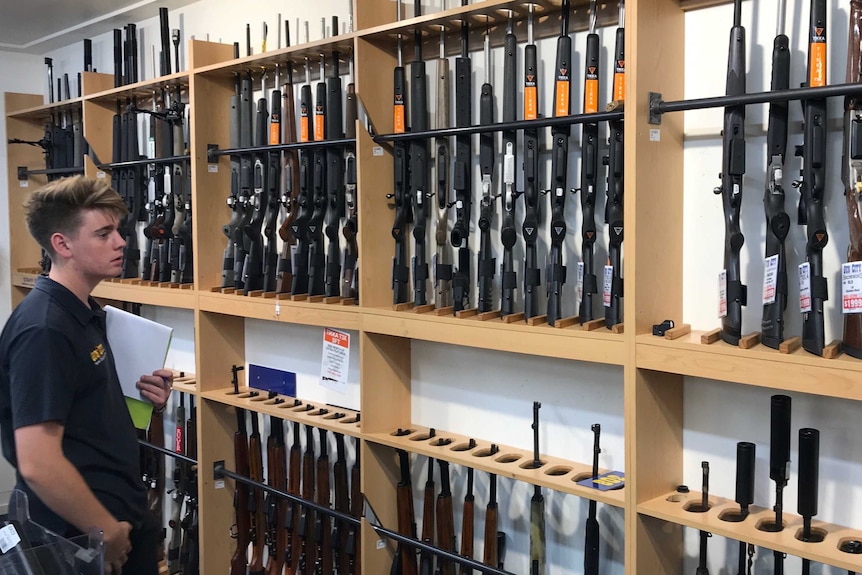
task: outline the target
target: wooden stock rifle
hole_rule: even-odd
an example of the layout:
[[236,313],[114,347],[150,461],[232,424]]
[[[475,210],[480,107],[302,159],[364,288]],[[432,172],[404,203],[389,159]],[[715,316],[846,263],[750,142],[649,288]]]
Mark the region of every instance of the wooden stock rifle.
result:
[[[844,141],[842,165],[842,178],[845,189],[845,199],[848,216],[849,241],[847,261],[851,264],[862,261],[862,217],[860,217],[860,202],[862,202],[862,144],[862,106],[858,97],[846,97],[844,104]],[[847,83],[858,83],[862,78],[862,13],[862,3],[858,0],[851,0],[850,6],[847,72],[846,79]],[[862,360],[862,313],[846,313],[844,317],[843,349],[846,354]]]
[[[262,490],[254,489],[250,505],[251,524],[252,554],[248,568],[248,575],[264,575],[264,561],[266,527],[265,516],[264,498]],[[254,481],[263,482],[262,445],[257,412],[251,412],[252,433],[249,437],[249,478]]]
[[[327,430],[319,427],[320,451],[316,464],[316,497],[315,502],[322,506],[327,507],[331,506],[330,494],[331,490],[330,477],[330,466],[328,452]],[[332,551],[330,521],[330,517],[322,513],[317,513],[317,519],[315,525],[320,524],[320,530],[316,530],[317,544],[316,573],[332,573]]]
[[[360,456],[361,442],[359,438],[355,438],[355,457],[351,472],[350,514],[359,519],[364,516],[364,496],[361,490],[360,473]],[[361,540],[359,528],[352,526],[347,546],[347,552],[349,559],[349,564],[348,575],[361,575]],[[414,519],[412,535],[415,537],[415,519]],[[359,414],[357,414],[357,421],[359,418]]]
[[[460,555],[466,558],[472,559],[474,549],[474,516],[475,500],[473,492],[474,469],[467,467],[467,487],[462,510],[462,525]],[[471,568],[461,565],[459,571],[460,575],[472,575],[473,571]]]
[[[285,500],[272,494],[267,494],[266,512],[268,560],[266,567],[266,575],[281,575],[285,563],[286,551],[286,539],[287,533],[284,526],[286,504]],[[286,459],[283,419],[270,416],[270,433],[267,443],[267,475],[271,486],[278,490],[285,491],[287,487],[286,468],[287,463]],[[276,398],[274,404],[284,402]]]
[[[428,464],[428,473],[426,483],[424,489],[422,526],[421,540],[430,545],[434,545],[435,527],[435,486],[433,473],[434,469],[434,460],[429,457]],[[420,556],[419,571],[420,575],[432,575],[435,573],[434,566],[434,556],[423,549]]]
[[[300,539],[298,535],[298,528],[300,513],[298,504],[291,501],[286,504],[286,513],[283,527],[287,530],[286,547],[285,570],[286,575],[294,575],[299,572],[297,568],[301,551]],[[288,493],[299,496],[301,487],[301,461],[302,455],[299,422],[293,421],[293,442],[290,449],[289,456],[287,486]],[[295,400],[294,404],[301,403],[299,400]]]
[[[234,499],[235,521],[235,532],[233,536],[237,539],[237,546],[231,560],[229,575],[247,575],[247,552],[250,541],[251,520],[249,512],[249,491],[247,485],[236,481]],[[234,436],[234,466],[238,475],[249,476],[249,444],[246,423],[245,409],[235,408],[237,420],[237,431]],[[238,395],[238,372],[245,367],[233,365],[232,371],[234,394]]]
[[[311,575],[315,564],[316,554],[314,526],[314,511],[302,505],[299,518],[298,533],[301,544],[301,552],[297,572],[303,575]],[[315,485],[314,428],[305,425],[306,438],[305,451],[302,457],[302,498],[309,501],[314,501]]]
[[490,566],[495,567],[498,565],[498,550],[497,541],[498,515],[497,492],[497,474],[489,474],[489,499],[486,507],[483,539],[484,537],[483,563]]
[[[334,433],[336,445],[337,458],[333,466],[333,476],[334,488],[335,510],[346,514],[350,512],[348,474],[345,453],[344,435],[340,433]],[[342,520],[336,520],[332,535],[332,548],[337,572],[347,574],[349,567],[349,559],[346,551],[349,537],[349,528]]]

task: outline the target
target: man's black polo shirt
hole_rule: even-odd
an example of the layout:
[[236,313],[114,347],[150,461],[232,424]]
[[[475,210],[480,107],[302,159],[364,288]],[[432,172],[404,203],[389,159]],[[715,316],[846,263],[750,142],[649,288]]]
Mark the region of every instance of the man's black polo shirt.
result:
[[[107,342],[104,311],[91,298],[89,308],[64,286],[46,277],[38,277],[35,286],[11,315],[0,336],[0,435],[3,456],[17,468],[14,434],[16,428],[55,420],[64,425],[63,452],[79,471],[96,497],[116,519],[128,521],[136,528],[140,523],[146,503],[146,493],[141,478],[137,437],[120,387],[112,354]],[[49,510],[32,492],[18,474],[18,488],[26,492],[30,499],[31,518],[38,523],[61,534],[69,531],[69,524]],[[62,486],[63,477],[55,479]]]

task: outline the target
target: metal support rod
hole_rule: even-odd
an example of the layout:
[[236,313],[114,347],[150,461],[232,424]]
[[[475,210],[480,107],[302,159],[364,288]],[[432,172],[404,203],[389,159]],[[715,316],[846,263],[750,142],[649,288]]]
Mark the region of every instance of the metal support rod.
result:
[[178,156],[174,156],[162,158],[146,158],[138,160],[133,160],[121,162],[99,164],[95,167],[102,170],[107,169],[114,169],[123,168],[153,164],[167,164],[190,160],[190,155],[180,155]]
[[[208,162],[213,163],[215,158],[226,155],[234,155],[244,153],[266,152],[299,149],[322,148],[355,145],[356,141],[355,138],[344,138],[344,139],[317,141],[299,142],[273,145],[220,149],[216,146],[212,145],[208,146],[207,154]],[[151,159],[148,163],[152,163]]]
[[138,442],[140,445],[182,461],[196,465],[198,464],[198,461],[182,454],[151,443],[145,440],[139,439]]
[[83,174],[84,172],[83,168],[79,167],[65,168],[39,169],[31,170],[24,166],[18,168],[18,180],[26,180],[31,175],[64,175]]

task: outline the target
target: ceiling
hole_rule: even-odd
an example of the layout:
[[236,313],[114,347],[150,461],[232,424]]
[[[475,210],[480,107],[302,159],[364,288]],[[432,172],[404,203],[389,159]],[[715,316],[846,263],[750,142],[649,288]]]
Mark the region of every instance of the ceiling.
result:
[[130,22],[136,22],[157,15],[159,7],[177,8],[191,3],[196,0],[0,0],[0,50],[41,54],[108,31]]

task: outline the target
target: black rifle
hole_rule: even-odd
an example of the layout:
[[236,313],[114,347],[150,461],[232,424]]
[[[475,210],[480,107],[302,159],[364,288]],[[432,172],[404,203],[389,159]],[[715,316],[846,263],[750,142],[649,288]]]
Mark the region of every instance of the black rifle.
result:
[[[342,258],[341,297],[346,298],[353,298],[358,305],[358,244],[356,238],[358,227],[358,210],[356,161],[355,152],[348,150],[345,160],[345,184],[344,199],[346,218],[342,231],[345,241],[345,246]],[[354,61],[352,53],[349,60],[349,68],[350,80],[346,88],[345,121],[345,138],[356,139],[356,124],[358,117],[358,104],[353,80],[354,74]]]
[[[754,443],[746,442],[737,442],[736,502],[740,505],[738,520],[743,522],[749,513],[749,506],[753,503],[756,453],[756,447]],[[745,575],[748,543],[739,541],[738,575]]]
[[[173,194],[174,220],[172,231],[170,254],[171,283],[189,283],[193,282],[192,265],[191,196],[190,173],[186,161],[180,160],[173,163],[171,185]],[[182,102],[179,85],[170,107],[168,114],[173,134],[173,156],[179,156],[185,154],[184,120],[185,106]]]
[[[538,315],[538,288],[541,284],[541,274],[538,262],[537,245],[540,214],[539,189],[539,134],[536,128],[525,128],[524,133],[524,189],[525,215],[522,228],[525,244],[524,281],[524,314],[527,319]],[[534,6],[531,2],[529,6],[527,32],[528,30],[528,43],[525,47],[524,61],[524,120],[534,120],[538,118],[538,70],[536,46],[533,39],[533,18]]]
[[[393,304],[408,302],[409,274],[407,247],[407,227],[412,221],[411,203],[406,187],[408,183],[407,179],[408,161],[407,145],[397,140],[393,146],[393,162],[394,170],[392,199],[395,207],[395,216],[391,232],[395,243],[392,274]],[[397,65],[393,72],[393,133],[406,133],[406,98],[407,82],[402,60],[402,36],[398,34],[397,43]],[[397,5],[397,19],[401,19],[401,1]]]
[[[409,144],[409,191],[412,203],[413,219],[413,233],[415,248],[412,263],[414,305],[420,306],[427,304],[427,282],[429,275],[426,255],[427,223],[430,212],[428,201],[431,197],[428,188],[429,181],[428,174],[429,153],[427,140],[421,139],[412,139]],[[428,97],[426,67],[422,57],[422,31],[417,27],[414,31],[414,48],[415,60],[410,65],[410,108],[411,130],[415,132],[427,131],[429,127],[428,118]],[[414,17],[421,17],[421,2],[414,2]]]
[[[535,485],[530,507],[530,575],[544,575],[546,562],[545,525],[544,511],[545,503],[541,486]],[[534,456],[531,468],[535,469],[541,467],[539,444],[539,411],[541,407],[541,402],[533,402],[533,421],[532,425],[534,445]]]
[[[309,245],[308,224],[314,208],[312,203],[313,151],[300,151],[299,166],[299,190],[297,198],[298,213],[292,225],[292,230],[297,243],[297,248],[293,260],[293,275],[291,289],[291,295],[308,294],[309,278],[308,274],[309,254]],[[305,58],[305,84],[301,87],[300,98],[299,142],[308,142],[313,140],[313,102],[309,59]]]
[[[285,500],[270,493],[266,493],[266,541],[268,553],[268,558],[266,568],[266,575],[281,575],[285,563],[286,551],[286,530],[284,525],[286,504]],[[267,441],[267,475],[270,486],[283,491],[287,488],[286,466],[287,462],[285,447],[283,419],[270,416],[270,434]],[[276,398],[272,405],[283,403],[284,399]]]
[[[262,234],[264,219],[268,204],[267,168],[268,164],[268,158],[266,153],[255,153],[252,171],[253,193],[248,205],[249,219],[243,230],[250,247],[246,255],[242,276],[244,294],[248,295],[251,291],[264,290],[263,277],[264,244]],[[266,146],[268,139],[268,105],[266,97],[266,73],[261,74],[261,97],[257,103],[256,117],[253,143],[255,147]]]
[[[589,515],[586,523],[585,538],[584,575],[598,575],[599,571],[599,551],[600,535],[599,524],[597,518],[597,503],[594,499],[590,499],[589,504]],[[600,436],[601,428],[600,424],[593,424],[591,428],[594,434],[594,439],[592,469],[592,478],[594,479],[598,477],[600,446]]]
[[[774,302],[764,304],[761,327],[762,333],[761,340],[764,345],[776,349],[783,340],[784,322],[783,314],[787,304],[787,270],[785,252],[785,240],[789,232],[790,219],[785,210],[785,192],[783,182],[784,164],[787,144],[788,114],[788,102],[770,102],[767,138],[767,150],[766,187],[764,197],[764,205],[766,217],[766,243],[765,254],[767,258],[774,257],[778,258],[775,280]],[[789,89],[790,62],[789,39],[784,33],[784,0],[779,0],[778,27],[773,46],[771,90],[776,91]]]
[[[323,225],[328,206],[327,189],[327,150],[319,149],[313,153],[313,174],[311,181],[313,191],[312,200],[313,211],[308,222],[309,252],[309,258],[308,279],[309,283],[308,294],[312,296],[325,294],[325,274],[326,256],[324,248],[324,240]],[[327,88],[325,76],[325,54],[320,54],[320,80],[316,87],[316,94],[314,118],[314,127],[315,141],[323,141],[326,137],[329,120],[327,106]],[[342,170],[339,164],[338,171]]]
[[[700,538],[699,563],[696,571],[696,575],[709,575],[709,571],[707,565],[708,539],[713,535],[709,532],[701,530],[699,534]],[[702,485],[702,499],[699,507],[689,509],[697,512],[706,512],[709,508],[708,498],[709,480],[709,463],[703,460],[702,465],[702,472],[703,476]]]
[[[547,265],[547,292],[548,296],[547,323],[553,327],[562,316],[562,289],[566,279],[566,268],[563,262],[563,244],[566,235],[565,204],[567,177],[569,126],[552,127],[552,160],[550,188],[551,198],[551,244]],[[554,117],[570,116],[570,79],[572,51],[571,39],[568,35],[570,9],[568,0],[563,0],[561,15],[561,33],[557,43],[555,93],[554,100],[555,104]]]
[[[609,121],[608,155],[603,159],[608,167],[605,218],[608,228],[609,237],[608,246],[608,264],[611,269],[610,292],[609,301],[605,303],[605,325],[609,329],[621,322],[622,300],[624,294],[622,272],[622,245],[624,237],[624,119]],[[623,105],[625,96],[625,36],[624,21],[625,13],[624,2],[620,1],[619,23],[616,33],[612,98],[617,109]]]
[[[325,232],[328,239],[325,274],[325,296],[330,297],[340,296],[341,291],[341,251],[339,237],[339,226],[345,210],[344,171],[345,167],[343,150],[339,147],[329,147],[326,152],[327,169],[326,174],[328,204],[326,213]],[[339,74],[339,52],[333,51],[332,76],[326,79],[327,99],[326,138],[332,140],[343,138],[342,83]],[[333,16],[333,33],[337,30],[337,17]]]
[[[801,181],[794,184],[801,188],[797,223],[807,226],[806,256],[810,271],[810,311],[803,312],[802,344],[804,349],[816,355],[822,355],[825,344],[823,305],[828,298],[827,280],[823,274],[822,252],[828,242],[824,213],[826,161],[827,107],[826,98],[811,98],[803,101],[804,144],[796,147],[796,156],[802,156]],[[812,0],[810,10],[808,87],[812,88],[826,86],[827,9],[825,0]]]
[[[453,179],[453,186],[455,193],[456,220],[451,231],[450,239],[453,247],[458,248],[457,269],[453,275],[453,297],[454,303],[453,314],[469,307],[471,258],[469,248],[469,233],[472,198],[472,135],[457,135],[456,140],[456,149]],[[471,125],[472,75],[468,48],[469,42],[469,23],[466,18],[461,20],[461,55],[456,59],[455,96],[455,127],[467,127]],[[467,5],[467,0],[462,0],[462,6]]]
[[[812,517],[817,515],[818,509],[819,469],[819,431],[811,428],[804,428],[799,430],[799,453],[798,512],[803,518],[803,527],[801,538],[802,542],[819,541],[812,537],[811,523]],[[802,563],[802,575],[810,575],[810,560],[803,558]]]
[[[496,265],[491,246],[491,228],[495,198],[493,192],[493,172],[495,160],[495,133],[485,132],[480,135],[480,159],[481,195],[478,225],[480,232],[480,247],[477,255],[478,297],[478,312],[487,312],[493,308],[493,281]],[[490,34],[487,28],[484,38],[485,72],[485,81],[480,90],[479,121],[480,125],[489,125],[494,123],[494,99],[491,75]]]
[[[771,400],[770,466],[770,479],[776,482],[776,499],[774,507],[775,515],[775,520],[772,526],[773,532],[779,532],[783,530],[783,489],[788,483],[790,455],[791,413],[791,397],[784,395],[772,395]],[[783,568],[784,552],[774,551],[774,575],[783,575]]]
[[[347,463],[345,453],[344,435],[340,433],[334,433],[336,445],[337,459],[333,465],[334,503],[335,510],[346,514],[350,514],[350,508]],[[349,570],[347,549],[350,527],[342,521],[336,518],[331,540],[334,557],[335,572],[347,574]]]
[[[721,183],[714,191],[722,196],[725,221],[724,265],[726,274],[726,315],[722,318],[721,339],[733,345],[738,345],[741,334],[741,320],[742,308],[747,302],[747,287],[741,282],[740,253],[744,240],[740,227],[740,216],[745,168],[745,148],[744,129],[745,105],[738,104],[724,107],[723,148]],[[745,30],[741,25],[741,0],[735,0],[733,26],[731,30],[727,71],[726,92],[727,96],[742,96],[745,92]]]
[[[582,252],[583,268],[582,291],[579,312],[580,323],[593,320],[593,294],[598,292],[594,261],[594,246],[596,238],[595,207],[597,194],[599,157],[598,148],[598,122],[585,122],[582,127],[580,200],[583,215],[582,222]],[[586,40],[586,54],[584,86],[584,114],[598,113],[599,80],[600,76],[599,61],[599,38],[595,32],[596,16],[596,0],[591,0],[589,16],[589,33]]]
[[[227,244],[223,254],[222,277],[221,288],[234,288],[236,283],[235,278],[235,256],[241,249],[241,231],[239,225],[244,213],[240,205],[240,172],[241,158],[239,154],[230,154],[230,193],[227,199],[227,204],[231,211],[231,217],[228,223],[223,226],[222,230],[227,239]],[[245,119],[241,113],[241,76],[238,72],[234,77],[235,89],[234,95],[230,96],[229,135],[229,147],[235,149],[240,147],[241,122]],[[239,58],[239,43],[234,43],[234,59]]]
[[[427,479],[424,487],[423,500],[423,513],[421,538],[423,542],[432,545],[434,544],[435,530],[435,486],[433,473],[434,471],[434,461],[432,457],[428,459]],[[422,550],[419,562],[419,571],[420,575],[431,575],[435,573],[434,566],[434,556],[426,550]]]
[[[194,528],[197,520],[197,476],[196,467],[184,461],[186,488],[185,499],[186,503],[185,512],[181,524],[183,538],[180,550],[180,570],[184,575],[196,573],[198,562],[198,548],[197,533]],[[189,417],[186,421],[184,437],[186,442],[184,454],[193,459],[197,459],[197,445],[196,441],[197,415],[193,395],[189,395]]]
[[[181,571],[180,562],[180,550],[182,542],[182,532],[181,521],[183,504],[187,493],[187,470],[184,462],[177,460],[174,465],[173,474],[174,488],[172,496],[171,515],[169,519],[170,534],[167,555],[167,561],[168,573],[172,575]],[[175,440],[174,451],[184,456],[186,450],[185,421],[185,409],[184,394],[180,393],[180,400],[175,412]]]
[[[515,290],[517,289],[517,272],[514,265],[513,249],[517,241],[516,212],[516,201],[520,193],[515,190],[516,181],[515,174],[517,143],[517,131],[507,130],[502,133],[504,151],[503,162],[503,171],[502,218],[500,236],[504,251],[500,269],[501,273],[501,315],[505,316],[514,313]],[[502,122],[511,122],[516,120],[517,87],[515,80],[517,65],[517,40],[513,30],[513,11],[508,12],[507,31],[504,41],[504,53]]]
[[[247,153],[240,153],[239,194],[237,198],[237,208],[241,215],[236,227],[234,244],[235,248],[234,257],[234,287],[238,290],[245,288],[244,269],[246,259],[251,247],[251,238],[245,231],[250,223],[253,210],[253,156]],[[250,72],[241,78],[239,108],[240,117],[239,128],[240,148],[246,148],[251,147],[254,139],[253,126],[252,78]]]
[[[451,282],[452,278],[452,256],[448,245],[449,229],[449,184],[450,158],[448,137],[435,138],[436,155],[435,159],[436,193],[437,200],[435,237],[436,249],[433,260],[435,291],[435,308],[440,309],[452,306]],[[445,43],[446,29],[441,25],[439,45],[440,53],[437,63],[436,104],[436,129],[445,129],[449,124],[449,63],[445,55]]]
[[[147,203],[145,207],[149,216],[143,230],[146,240],[141,279],[146,281],[153,280],[158,280],[158,244],[163,240],[164,230],[162,225],[165,215],[163,204],[165,189],[165,173],[163,164],[150,164],[149,180],[153,185],[153,193],[152,200]],[[166,157],[169,153],[165,148],[163,123],[165,117],[163,100],[154,92],[153,97],[152,112],[149,118],[149,134],[148,157],[153,158]]]
[[[263,263],[263,291],[268,292],[275,292],[277,287],[279,256],[277,232],[277,222],[280,210],[286,197],[281,195],[281,167],[284,161],[280,152],[270,152],[266,155],[268,160],[266,177],[267,189],[267,203],[263,226],[263,234],[265,241]],[[282,105],[281,79],[278,65],[276,65],[274,87],[271,93],[269,131],[268,144],[273,145],[282,144]]]

